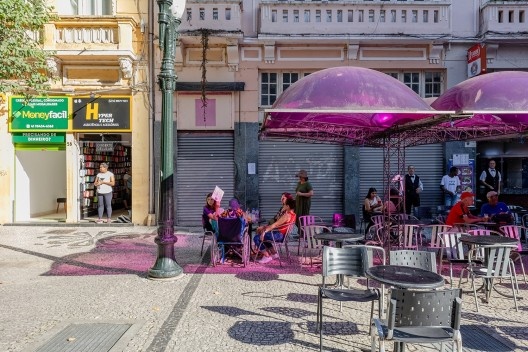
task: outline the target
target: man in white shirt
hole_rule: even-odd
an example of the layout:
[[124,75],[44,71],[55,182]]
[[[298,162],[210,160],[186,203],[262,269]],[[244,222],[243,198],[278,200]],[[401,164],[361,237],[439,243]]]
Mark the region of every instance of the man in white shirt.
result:
[[460,190],[461,185],[460,180],[458,176],[458,168],[454,166],[450,168],[448,175],[444,175],[440,183],[440,187],[444,193],[444,202],[445,206],[451,207],[455,205],[457,201],[457,194]]

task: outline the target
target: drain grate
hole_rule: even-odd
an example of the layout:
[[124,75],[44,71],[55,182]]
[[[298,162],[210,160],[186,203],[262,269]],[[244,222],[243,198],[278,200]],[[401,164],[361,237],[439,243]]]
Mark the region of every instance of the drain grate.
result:
[[[462,325],[460,329],[462,337],[463,347],[463,352],[510,352],[513,350],[510,341],[497,335],[498,339],[492,335],[492,333],[485,330],[476,325]],[[453,351],[452,346],[449,342],[444,345],[444,350],[449,352]],[[440,344],[434,344],[436,350],[441,350]],[[503,343],[500,339],[505,340]],[[425,344],[424,347],[428,347]]]
[[94,323],[88,323],[86,324],[71,324],[67,326],[53,337],[47,342],[36,350],[36,352],[74,352],[78,351],[89,352],[108,352],[120,339],[123,335],[132,325],[130,324],[116,324]]

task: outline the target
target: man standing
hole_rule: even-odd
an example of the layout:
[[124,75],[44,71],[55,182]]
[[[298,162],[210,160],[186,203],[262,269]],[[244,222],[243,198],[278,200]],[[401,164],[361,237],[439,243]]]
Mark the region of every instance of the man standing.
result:
[[308,215],[310,214],[311,202],[311,198],[313,195],[313,189],[312,185],[308,181],[308,175],[306,170],[300,170],[295,176],[299,178],[299,182],[297,184],[295,192],[295,211],[298,220],[300,216]]
[[448,175],[444,175],[440,183],[440,187],[444,193],[444,202],[445,206],[450,207],[455,205],[458,196],[456,196],[460,189],[461,184],[458,175],[458,168],[454,166],[450,168]]
[[419,193],[423,191],[423,185],[418,175],[415,175],[415,167],[411,165],[408,168],[408,174],[405,175],[405,214],[411,214],[412,206],[416,207],[420,206],[420,197]]
[[490,191],[494,191],[500,194],[500,190],[501,176],[500,172],[496,168],[496,164],[495,160],[490,160],[488,165],[490,166],[482,172],[480,176],[480,183],[485,186],[485,194]]

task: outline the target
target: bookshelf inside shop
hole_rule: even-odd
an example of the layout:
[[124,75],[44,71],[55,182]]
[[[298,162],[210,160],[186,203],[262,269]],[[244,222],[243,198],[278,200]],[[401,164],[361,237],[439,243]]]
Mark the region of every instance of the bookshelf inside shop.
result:
[[98,203],[96,187],[94,185],[95,178],[99,172],[99,163],[106,162],[109,166],[108,170],[114,174],[115,180],[115,186],[113,187],[112,206],[115,209],[123,206],[123,198],[125,194],[125,183],[123,179],[127,169],[131,167],[131,148],[115,142],[100,142],[83,142],[81,146],[80,166],[81,188],[82,198],[81,211],[82,217],[91,216],[97,212]]

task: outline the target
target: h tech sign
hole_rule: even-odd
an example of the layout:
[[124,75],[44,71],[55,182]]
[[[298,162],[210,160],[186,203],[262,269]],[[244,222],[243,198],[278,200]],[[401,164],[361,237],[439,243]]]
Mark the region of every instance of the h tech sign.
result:
[[86,131],[103,132],[109,131],[120,132],[127,132],[131,130],[131,96],[106,96],[104,97],[73,97],[73,131],[86,132]]

